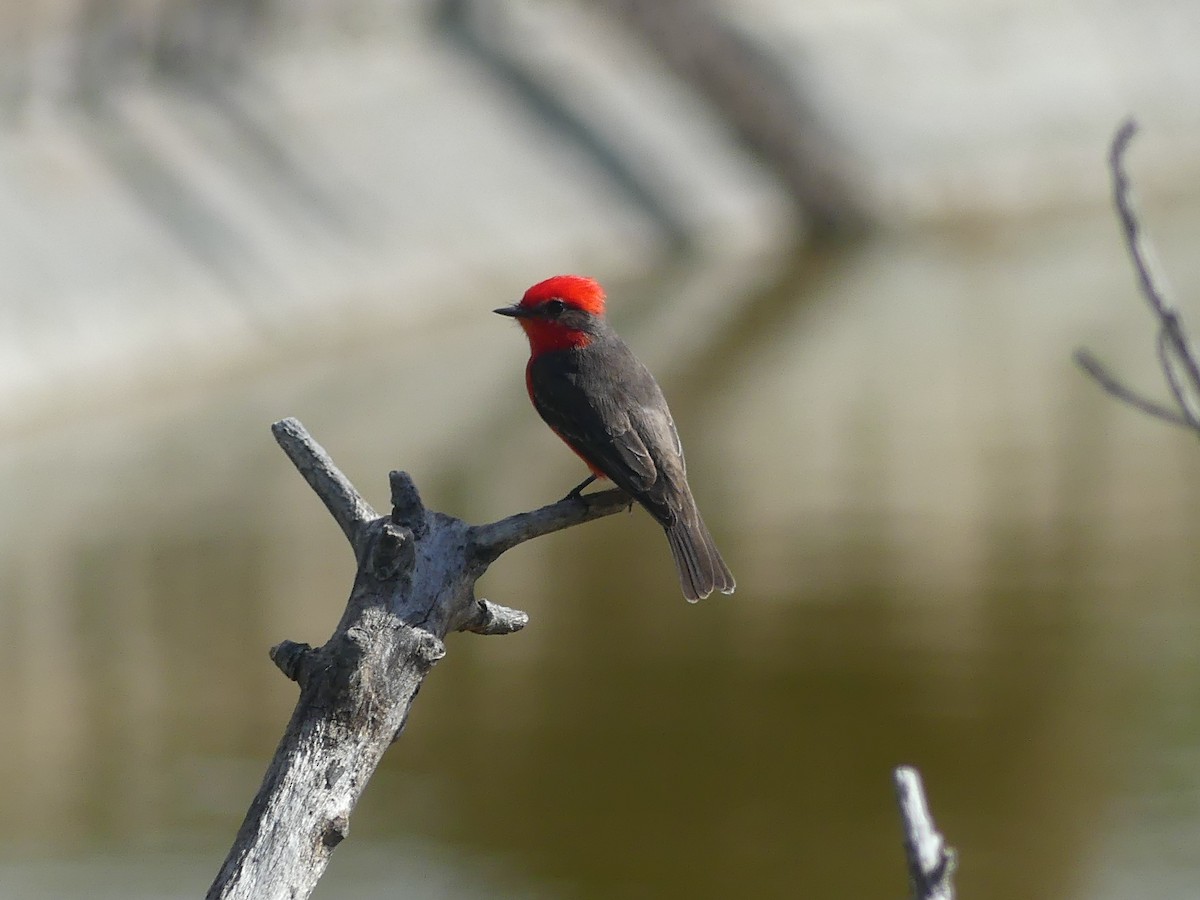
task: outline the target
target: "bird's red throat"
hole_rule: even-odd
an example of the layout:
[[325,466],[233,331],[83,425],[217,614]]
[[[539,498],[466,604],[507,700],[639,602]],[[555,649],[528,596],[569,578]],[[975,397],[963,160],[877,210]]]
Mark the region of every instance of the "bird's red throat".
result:
[[559,323],[536,318],[526,318],[518,321],[529,339],[532,357],[545,352],[581,348],[590,344],[591,337],[585,332],[567,327]]

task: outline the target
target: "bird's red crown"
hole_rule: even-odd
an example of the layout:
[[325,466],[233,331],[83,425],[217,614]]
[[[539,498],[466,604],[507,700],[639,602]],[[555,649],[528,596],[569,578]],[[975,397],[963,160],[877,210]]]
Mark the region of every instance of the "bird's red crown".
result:
[[520,303],[521,307],[529,308],[538,306],[552,299],[557,299],[568,305],[598,316],[603,315],[605,308],[605,294],[601,285],[593,279],[576,275],[557,275],[535,284],[526,291]]

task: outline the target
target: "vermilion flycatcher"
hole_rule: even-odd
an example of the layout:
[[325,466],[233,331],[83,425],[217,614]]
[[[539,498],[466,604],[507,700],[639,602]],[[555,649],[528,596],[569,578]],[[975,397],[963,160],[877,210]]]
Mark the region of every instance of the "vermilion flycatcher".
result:
[[517,319],[529,339],[531,354],[526,370],[527,388],[535,409],[554,432],[585,462],[593,474],[567,495],[573,497],[598,477],[609,479],[644,507],[665,529],[685,597],[692,602],[708,596],[714,589],[730,594],[736,585],[699,513],[688,484],[682,446],[666,402],[657,382],[605,320],[605,293],[594,279],[561,274],[530,287],[519,303],[494,312]]

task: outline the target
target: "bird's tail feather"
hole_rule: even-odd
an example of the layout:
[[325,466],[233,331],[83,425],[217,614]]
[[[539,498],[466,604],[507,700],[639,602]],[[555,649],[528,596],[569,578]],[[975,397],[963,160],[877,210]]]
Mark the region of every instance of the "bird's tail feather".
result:
[[665,530],[676,566],[685,598],[691,603],[706,597],[715,589],[727,594],[733,593],[736,585],[734,578],[718,551],[712,537],[693,502],[690,510],[686,510]]

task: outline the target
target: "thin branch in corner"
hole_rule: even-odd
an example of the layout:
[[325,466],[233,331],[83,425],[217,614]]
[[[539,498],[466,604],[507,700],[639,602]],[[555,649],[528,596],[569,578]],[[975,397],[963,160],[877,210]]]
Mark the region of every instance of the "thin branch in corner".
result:
[[1101,386],[1108,393],[1146,414],[1185,428],[1193,428],[1190,421],[1175,411],[1157,402],[1141,396],[1123,384],[1088,350],[1082,348],[1077,350],[1074,357],[1077,364]]
[[1122,383],[1086,349],[1076,350],[1076,363],[1109,394],[1144,413],[1168,422],[1188,428],[1200,436],[1200,364],[1185,331],[1179,314],[1170,300],[1163,277],[1158,273],[1153,251],[1144,233],[1134,208],[1131,183],[1124,162],[1128,147],[1137,130],[1136,124],[1131,118],[1119,128],[1113,140],[1108,158],[1113,184],[1114,202],[1124,238],[1143,295],[1159,322],[1157,350],[1160,367],[1178,409],[1174,410],[1142,396]]
[[1155,254],[1144,233],[1134,207],[1131,181],[1125,168],[1125,157],[1129,146],[1138,129],[1136,121],[1130,118],[1120,126],[1111,144],[1108,160],[1113,183],[1113,200],[1127,245],[1143,295],[1159,318],[1165,318],[1173,309],[1155,261]]
[[956,856],[936,828],[929,810],[921,778],[916,769],[902,765],[894,770],[893,779],[905,837],[905,848],[913,900],[953,900],[955,894],[951,879],[956,866]]

